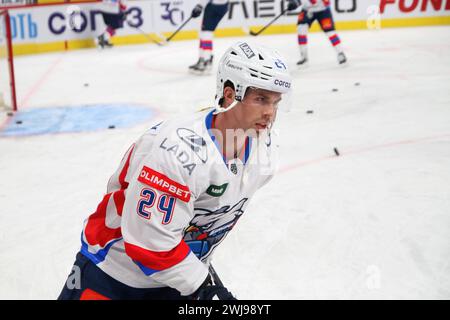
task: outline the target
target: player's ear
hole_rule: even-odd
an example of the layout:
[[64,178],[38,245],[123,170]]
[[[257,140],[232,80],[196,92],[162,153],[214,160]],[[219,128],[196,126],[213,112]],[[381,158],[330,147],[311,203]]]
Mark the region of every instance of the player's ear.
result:
[[224,89],[223,95],[225,104],[228,105],[229,105],[234,102],[235,98],[235,93],[234,89],[228,86],[227,85]]

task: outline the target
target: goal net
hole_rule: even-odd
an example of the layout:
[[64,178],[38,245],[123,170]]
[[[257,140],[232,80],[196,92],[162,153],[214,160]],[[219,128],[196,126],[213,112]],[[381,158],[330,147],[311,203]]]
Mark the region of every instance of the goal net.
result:
[[10,20],[8,10],[0,10],[0,111],[17,111],[14,76],[13,53]]

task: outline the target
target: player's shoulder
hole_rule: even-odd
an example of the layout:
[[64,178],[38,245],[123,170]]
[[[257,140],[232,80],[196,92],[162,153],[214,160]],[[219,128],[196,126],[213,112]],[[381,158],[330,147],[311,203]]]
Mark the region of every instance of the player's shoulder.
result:
[[147,149],[148,157],[158,161],[162,161],[173,167],[177,167],[191,177],[198,167],[208,162],[208,133],[205,122],[208,115],[213,109],[209,109],[182,116],[178,116],[156,124],[149,129],[144,135],[142,140],[152,141],[152,147]]

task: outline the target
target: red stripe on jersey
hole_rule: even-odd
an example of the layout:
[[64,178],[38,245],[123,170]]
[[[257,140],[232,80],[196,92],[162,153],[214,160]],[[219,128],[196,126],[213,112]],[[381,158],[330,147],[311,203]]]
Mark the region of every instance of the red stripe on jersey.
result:
[[131,148],[130,149],[126,162],[119,176],[119,182],[121,186],[121,189],[126,189],[128,186],[128,182],[125,181],[125,178],[127,174],[131,157],[135,145],[133,144]]
[[132,259],[142,264],[146,267],[155,270],[163,270],[171,267],[179,263],[184,260],[190,251],[189,246],[182,240],[176,247],[169,251],[160,251],[162,252],[153,251],[125,242],[125,250],[128,256]]
[[118,179],[121,189],[112,193],[108,193],[99,204],[96,210],[88,219],[84,232],[88,244],[93,245],[97,245],[104,247],[112,240],[117,239],[122,237],[121,231],[120,227],[112,229],[106,226],[106,218],[108,206],[111,196],[112,196],[117,215],[122,217],[123,208],[125,200],[125,189],[128,187],[129,183],[125,181],[129,166],[132,153],[135,147],[134,143],[129,149],[125,155],[127,158],[119,175]]
[[93,290],[88,288],[89,289],[85,289],[81,295],[80,300],[111,300],[111,299]]
[[121,228],[110,229],[106,225],[106,215],[108,203],[110,198],[112,194],[110,193],[105,195],[103,199],[97,208],[96,212],[91,215],[88,220],[84,233],[88,244],[93,245],[99,245],[103,247],[110,241],[122,237]]
[[148,167],[144,166],[141,171],[139,175],[138,180],[139,181],[161,191],[165,192],[185,202],[189,202],[190,198],[190,192],[188,187],[180,184],[161,173],[154,170]]
[[125,200],[125,191],[126,190],[122,189],[121,190],[114,192],[113,197],[114,203],[116,207],[117,215],[122,216],[123,208]]

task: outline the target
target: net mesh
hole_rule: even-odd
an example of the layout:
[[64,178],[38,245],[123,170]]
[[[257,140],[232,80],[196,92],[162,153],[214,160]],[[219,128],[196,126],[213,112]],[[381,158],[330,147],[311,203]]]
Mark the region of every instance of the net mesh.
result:
[[11,71],[12,57],[8,43],[10,41],[10,37],[9,30],[7,25],[9,17],[7,11],[0,10],[0,110],[14,110],[14,95],[13,93],[14,87],[12,84],[12,75]]

